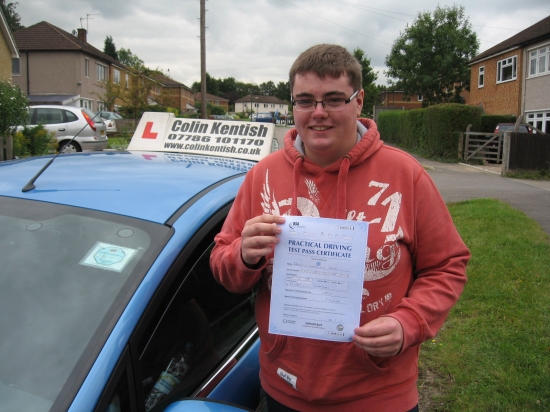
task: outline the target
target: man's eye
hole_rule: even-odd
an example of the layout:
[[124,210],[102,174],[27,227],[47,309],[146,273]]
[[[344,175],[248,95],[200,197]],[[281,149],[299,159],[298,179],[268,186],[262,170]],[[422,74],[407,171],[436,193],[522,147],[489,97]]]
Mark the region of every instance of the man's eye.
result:
[[313,103],[313,101],[309,100],[297,100],[296,103],[301,106],[311,106]]
[[345,101],[343,100],[345,99],[329,99],[324,102],[329,105],[338,105]]

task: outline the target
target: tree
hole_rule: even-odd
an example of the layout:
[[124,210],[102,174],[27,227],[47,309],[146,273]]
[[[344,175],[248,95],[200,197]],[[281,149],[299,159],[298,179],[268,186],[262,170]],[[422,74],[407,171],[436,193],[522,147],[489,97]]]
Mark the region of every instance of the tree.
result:
[[472,29],[469,19],[465,15],[463,6],[456,6],[450,7],[437,7],[432,16],[429,12],[419,13],[412,25],[408,25],[396,40],[385,62],[388,69],[385,74],[390,79],[389,83],[393,86],[399,86],[408,97],[417,94],[423,95],[423,106],[445,102],[464,102],[460,94],[464,90],[469,90],[470,80],[470,74],[468,63],[477,53],[479,45],[476,33]]
[[104,44],[104,53],[117,60],[118,60],[118,55],[117,53],[115,44],[114,44],[112,36],[108,35],[110,36],[106,36]]
[[[220,93],[218,87],[218,80],[210,76],[208,72],[206,74],[206,92],[213,95],[219,96]],[[201,83],[200,81],[198,82],[194,82],[192,86],[192,89],[197,93],[201,92]]]
[[118,52],[118,61],[127,66],[135,68],[141,70],[145,68],[144,63],[138,56],[132,53],[130,49],[121,48]]
[[260,84],[260,90],[261,94],[268,96],[273,96],[275,93],[276,88],[274,83],[273,81],[269,81]]
[[18,4],[17,2],[13,3],[6,3],[6,0],[0,0],[0,7],[9,27],[12,32],[25,28],[20,22],[20,18],[19,14],[15,12],[15,9]]
[[17,126],[26,124],[28,120],[28,115],[27,106],[30,104],[28,100],[18,87],[13,85],[6,81],[0,81],[0,136],[8,134]]
[[373,106],[379,104],[381,101],[381,94],[379,88],[374,84],[378,76],[371,66],[371,62],[363,50],[357,47],[353,52],[354,57],[358,60],[362,67],[362,84],[364,92],[364,97],[363,112],[368,115],[372,115],[373,110]]
[[278,98],[284,101],[290,101],[290,83],[291,82],[288,81],[284,82],[279,82],[276,87],[274,95]]

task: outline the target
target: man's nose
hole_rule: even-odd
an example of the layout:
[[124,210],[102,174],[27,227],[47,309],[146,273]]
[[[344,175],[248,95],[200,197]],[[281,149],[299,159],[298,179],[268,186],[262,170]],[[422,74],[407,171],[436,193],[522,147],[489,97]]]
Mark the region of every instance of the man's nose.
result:
[[317,102],[315,107],[312,113],[312,116],[317,117],[324,117],[328,116],[328,113],[321,102]]

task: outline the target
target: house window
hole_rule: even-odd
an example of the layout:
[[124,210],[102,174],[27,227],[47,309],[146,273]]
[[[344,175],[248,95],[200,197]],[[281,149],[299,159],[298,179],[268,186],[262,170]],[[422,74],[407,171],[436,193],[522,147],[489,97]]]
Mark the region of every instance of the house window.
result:
[[115,69],[114,70],[114,83],[116,84],[120,84],[120,71]]
[[547,73],[550,73],[550,45],[548,45],[538,49],[530,51],[529,58],[529,75],[534,76]]
[[484,70],[485,70],[484,66],[480,66],[482,67],[479,67],[478,82],[478,88],[480,88],[484,87]]
[[418,101],[421,101],[419,102],[423,101],[423,95],[422,94],[418,94]]
[[85,73],[85,77],[88,78],[89,78],[89,59],[85,59],[85,65],[84,63]]
[[104,81],[108,78],[107,71],[107,67],[98,63],[96,63],[97,79],[99,81]]
[[12,58],[12,75],[21,75],[20,58]]
[[515,80],[517,77],[517,56],[513,56],[499,61],[497,63],[497,83],[505,82]]
[[106,108],[105,102],[100,102],[102,101],[98,102],[98,111],[107,111],[107,106]]
[[264,104],[264,108],[267,108],[268,106],[268,104]]
[[537,128],[545,133],[550,134],[550,111],[543,112],[527,113],[527,123]]
[[93,100],[91,99],[80,99],[80,107],[88,109],[93,111]]
[[128,88],[129,78],[128,73],[126,73],[125,76],[125,82],[126,88]]

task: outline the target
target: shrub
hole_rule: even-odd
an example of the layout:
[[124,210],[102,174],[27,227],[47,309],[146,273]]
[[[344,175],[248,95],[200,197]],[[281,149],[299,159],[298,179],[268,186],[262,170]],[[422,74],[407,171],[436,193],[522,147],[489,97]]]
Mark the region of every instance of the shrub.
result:
[[424,129],[423,140],[420,145],[423,152],[432,157],[453,158],[457,157],[459,134],[465,131],[468,125],[472,124],[472,130],[479,130],[481,119],[481,108],[474,106],[469,106],[462,104],[442,104],[429,107],[425,109],[424,120]]
[[394,110],[381,112],[378,118],[378,126],[383,140],[413,151],[425,156],[443,159],[456,159],[458,148],[459,133],[466,130],[468,124],[472,124],[472,130],[479,129],[481,122],[481,108],[459,104],[441,104],[422,109],[417,109],[405,111]]
[[215,106],[209,105],[210,113],[210,114],[215,115],[225,115],[226,113],[226,112],[223,107],[219,106]]
[[5,81],[0,81],[0,135],[9,134],[14,126],[23,125],[27,123],[28,119],[28,114],[27,107],[29,103],[28,99],[24,96],[19,88]]
[[42,124],[31,128],[25,126],[23,129],[13,133],[13,148],[14,156],[20,157],[33,156],[37,156],[49,153],[55,151],[57,147],[57,141],[53,132],[48,132]]
[[498,123],[515,123],[517,118],[513,115],[493,115],[481,114],[481,124],[479,130],[472,129],[472,131],[477,131],[485,133],[493,133]]

